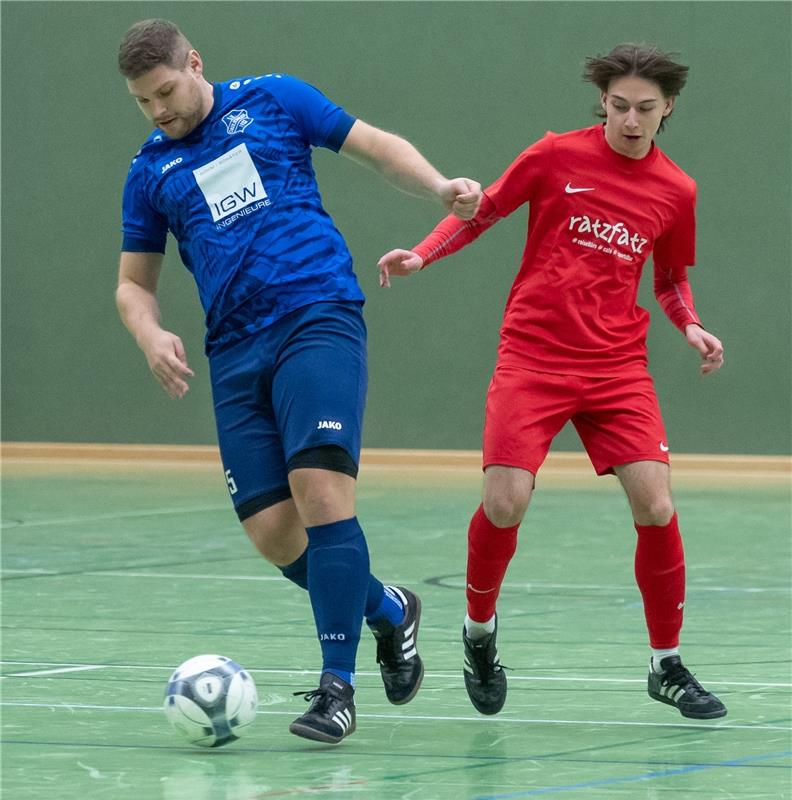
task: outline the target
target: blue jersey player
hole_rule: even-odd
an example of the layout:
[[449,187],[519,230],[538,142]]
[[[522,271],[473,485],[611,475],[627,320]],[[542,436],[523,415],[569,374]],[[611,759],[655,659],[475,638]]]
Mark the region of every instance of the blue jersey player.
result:
[[206,341],[221,456],[232,501],[245,530],[260,553],[309,594],[324,662],[318,689],[305,693],[309,709],[289,726],[292,734],[335,744],[355,730],[354,675],[356,652],[364,617],[377,640],[377,658],[388,699],[397,705],[411,700],[420,686],[424,670],[415,645],[420,617],[420,598],[403,587],[386,587],[371,574],[366,541],[355,514],[355,489],[367,379],[366,330],[362,315],[363,300],[346,243],[323,208],[311,162],[311,147],[326,147],[373,168],[406,192],[437,199],[462,219],[474,217],[480,200],[480,186],[470,179],[445,179],[407,141],[357,120],[305,82],[282,74],[254,75],[214,84],[204,78],[201,57],[174,24],[163,20],[145,20],[129,29],[119,51],[119,68],[141,111],[156,127],[132,161],[123,195],[123,241],[116,298],[121,318],[142,349],[156,378],[172,398],[184,397],[192,373],[180,338],[161,326],[156,290],[168,231],[177,239],[181,259],[195,278],[206,319]]

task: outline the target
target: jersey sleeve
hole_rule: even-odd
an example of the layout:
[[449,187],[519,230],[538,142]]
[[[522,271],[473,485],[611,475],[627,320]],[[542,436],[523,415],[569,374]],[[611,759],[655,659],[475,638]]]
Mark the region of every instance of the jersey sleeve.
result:
[[687,267],[683,266],[667,269],[660,268],[655,262],[654,273],[654,292],[659,304],[670,321],[683,333],[689,324],[702,324],[695,308],[693,293],[687,278]]
[[291,76],[285,75],[272,75],[266,79],[265,87],[285,110],[289,113],[308,142],[313,146],[322,147],[338,152],[343,144],[356,118],[350,115],[341,107],[331,101],[315,87]]
[[150,252],[165,253],[165,249],[168,227],[166,218],[151,206],[145,191],[145,173],[140,158],[134,159],[125,184],[122,203],[122,230],[123,236],[122,251],[131,252]]
[[691,181],[690,189],[680,201],[680,208],[676,219],[670,228],[664,232],[656,239],[653,250],[654,263],[662,270],[667,270],[695,265],[696,252],[695,244],[696,236],[696,184]]
[[499,217],[506,217],[523,204],[530,201],[536,194],[548,173],[552,154],[553,134],[547,134],[544,138],[527,148],[515,159],[498,180],[484,190],[492,202]]
[[492,202],[485,193],[482,198],[480,207],[475,219],[464,221],[451,214],[441,221],[429,235],[411,250],[416,253],[423,259],[422,269],[431,263],[456,252],[474,241],[484,232],[498,221],[499,217],[495,212]]

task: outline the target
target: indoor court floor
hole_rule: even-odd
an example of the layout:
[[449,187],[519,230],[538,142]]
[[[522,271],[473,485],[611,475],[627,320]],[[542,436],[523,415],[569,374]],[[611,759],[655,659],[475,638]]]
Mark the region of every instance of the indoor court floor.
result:
[[[691,721],[646,696],[647,645],[640,600],[631,571],[635,533],[616,479],[592,479],[587,472],[541,476],[499,604],[499,654],[508,671],[508,700],[502,714],[488,718],[475,713],[463,688],[460,633],[463,615],[466,526],[479,498],[480,476],[475,468],[363,466],[357,511],[370,544],[372,571],[384,581],[413,588],[424,601],[419,646],[427,668],[422,690],[408,706],[390,706],[381,689],[373,639],[365,628],[358,653],[357,732],[335,748],[290,736],[287,727],[307,704],[292,693],[316,688],[319,650],[307,597],[255,554],[230,508],[221,472],[214,463],[5,457],[3,487],[2,796],[8,800],[255,800],[309,796],[390,800],[500,800],[546,796],[643,800],[778,800],[791,797],[790,632],[790,490],[788,473],[676,477],[675,492],[688,560],[688,590],[683,645],[684,662],[728,705],[728,717],[708,722]],[[223,653],[247,667],[257,684],[260,702],[258,718],[243,738],[224,748],[208,750],[184,744],[169,727],[161,710],[165,685],[174,666],[200,653]]]

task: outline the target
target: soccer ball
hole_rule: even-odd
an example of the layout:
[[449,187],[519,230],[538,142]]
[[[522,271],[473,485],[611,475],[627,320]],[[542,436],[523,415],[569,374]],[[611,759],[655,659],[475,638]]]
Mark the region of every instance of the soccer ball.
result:
[[258,700],[256,689],[252,678],[241,666],[229,658],[218,655],[200,655],[185,661],[172,674],[166,689],[164,707],[165,714],[175,729],[193,744],[205,747],[219,747],[235,740],[245,732],[255,717]]

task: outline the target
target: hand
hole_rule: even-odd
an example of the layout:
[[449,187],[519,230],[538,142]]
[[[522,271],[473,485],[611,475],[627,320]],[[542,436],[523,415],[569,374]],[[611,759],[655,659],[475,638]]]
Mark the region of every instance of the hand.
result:
[[185,379],[195,376],[187,364],[186,353],[181,339],[173,333],[159,329],[146,338],[140,345],[146,357],[151,370],[159,382],[172,399],[182,399],[190,387]]
[[700,352],[702,362],[700,368],[701,375],[705,375],[717,371],[723,364],[724,359],[723,352],[723,345],[719,339],[696,324],[689,324],[685,330],[685,335],[689,345]]
[[379,261],[378,264],[380,276],[380,286],[386,288],[390,288],[390,275],[399,276],[407,276],[421,269],[423,262],[422,258],[411,250],[395,249],[385,254]]
[[482,193],[480,184],[468,178],[457,178],[446,181],[441,187],[439,194],[444,206],[459,218],[465,220],[469,220],[476,216],[481,200]]

